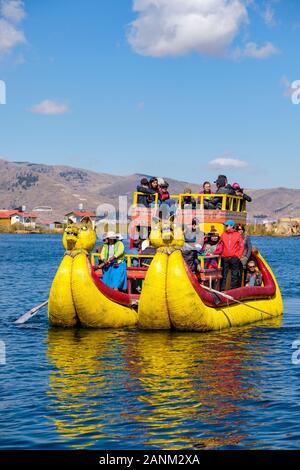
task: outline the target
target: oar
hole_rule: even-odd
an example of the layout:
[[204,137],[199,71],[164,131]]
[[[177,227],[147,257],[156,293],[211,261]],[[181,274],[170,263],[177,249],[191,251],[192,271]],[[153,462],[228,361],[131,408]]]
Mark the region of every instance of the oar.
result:
[[15,321],[14,320],[14,324],[23,324],[33,317],[34,315],[46,305],[47,305],[48,301],[48,300],[33,308],[29,311],[24,314]]
[[245,302],[240,301],[229,295],[218,291],[203,285],[200,286],[211,292],[212,292],[218,296],[223,296],[223,297],[236,303],[239,304],[247,306],[248,308],[252,308],[254,310],[259,311],[259,312],[267,315],[272,316],[270,313],[253,306],[245,303]]

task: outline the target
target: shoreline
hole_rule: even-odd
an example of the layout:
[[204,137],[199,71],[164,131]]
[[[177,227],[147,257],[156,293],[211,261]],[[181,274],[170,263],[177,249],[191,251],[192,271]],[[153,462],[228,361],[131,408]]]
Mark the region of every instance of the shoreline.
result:
[[0,235],[4,235],[2,234],[9,235],[15,235],[13,234],[22,235],[45,235],[52,234],[61,235],[63,234],[63,230],[35,230],[31,231],[27,230],[17,230],[15,231],[0,231]]
[[[55,235],[62,235],[64,231],[58,231],[51,230],[47,231],[0,231],[0,236],[3,235],[50,235],[48,234]],[[261,237],[282,238],[300,238],[300,234],[273,234],[269,233],[263,234],[258,234],[252,233],[248,235],[251,237]]]

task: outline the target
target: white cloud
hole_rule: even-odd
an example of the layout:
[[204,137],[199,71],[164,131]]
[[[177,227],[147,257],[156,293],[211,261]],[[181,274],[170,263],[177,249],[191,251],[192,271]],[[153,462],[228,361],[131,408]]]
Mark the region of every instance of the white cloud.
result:
[[248,166],[248,163],[244,161],[237,159],[229,158],[225,158],[221,157],[223,158],[218,158],[210,161],[209,164],[211,167],[223,169],[228,168],[226,169],[239,168],[244,168]]
[[227,48],[238,34],[242,25],[248,22],[247,10],[242,0],[133,0],[133,9],[138,15],[137,19],[131,23],[128,33],[128,41],[137,53],[158,57],[182,55],[194,51],[201,54],[214,55],[224,55]]
[[11,51],[14,47],[18,45],[26,42],[25,37],[23,32],[19,30],[11,23],[4,19],[0,19],[0,56],[5,54]]
[[26,42],[25,36],[23,31],[15,25],[20,22],[24,19],[25,15],[24,3],[19,0],[0,0],[0,57],[10,52],[14,48],[18,45]]
[[263,2],[254,0],[246,0],[249,7],[250,7],[263,19],[264,23],[268,26],[275,26],[277,23],[275,16],[276,14],[274,7],[274,3],[275,4],[281,1],[282,0],[264,0]]
[[70,109],[67,104],[64,104],[47,99],[33,106],[30,110],[32,113],[46,115],[58,115],[67,113],[71,110]]
[[247,57],[261,60],[280,53],[280,50],[272,44],[273,43],[268,42],[263,46],[259,47],[255,42],[248,42],[245,46],[243,50],[242,50],[238,48],[235,52],[233,56],[237,58],[242,57]]
[[21,21],[25,18],[26,14],[25,11],[24,2],[21,0],[2,0],[0,4],[0,11],[2,16],[13,22],[17,23]]
[[264,10],[262,12],[262,16],[264,20],[265,23],[269,26],[274,26],[276,25],[275,12],[275,11],[272,6],[271,3],[267,3]]

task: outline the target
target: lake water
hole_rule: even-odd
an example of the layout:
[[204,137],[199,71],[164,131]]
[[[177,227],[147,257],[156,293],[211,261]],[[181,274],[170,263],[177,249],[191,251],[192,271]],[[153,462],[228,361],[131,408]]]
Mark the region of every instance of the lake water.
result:
[[46,308],[26,324],[18,327],[12,323],[18,316],[47,298],[52,279],[63,255],[60,236],[30,235],[0,235],[0,362],[4,362],[4,342],[6,349],[6,364],[0,364],[0,449],[196,449],[300,449],[300,365],[292,364],[293,342],[300,339],[300,239],[262,238],[253,239],[273,268],[281,287],[285,305],[285,313],[282,320],[276,320],[216,333],[194,333],[88,330],[79,329],[65,330],[48,328]]

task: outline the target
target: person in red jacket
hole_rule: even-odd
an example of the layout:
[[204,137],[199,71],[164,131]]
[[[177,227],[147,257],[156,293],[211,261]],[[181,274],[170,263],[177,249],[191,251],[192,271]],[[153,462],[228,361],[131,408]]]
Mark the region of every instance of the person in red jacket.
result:
[[224,290],[226,289],[226,283],[228,272],[231,269],[231,289],[237,288],[241,286],[241,258],[243,257],[244,247],[244,242],[242,237],[240,233],[234,230],[235,224],[234,220],[229,220],[224,223],[226,228],[225,232],[222,234],[220,242],[222,251],[221,253],[222,259],[223,277],[221,289]]

